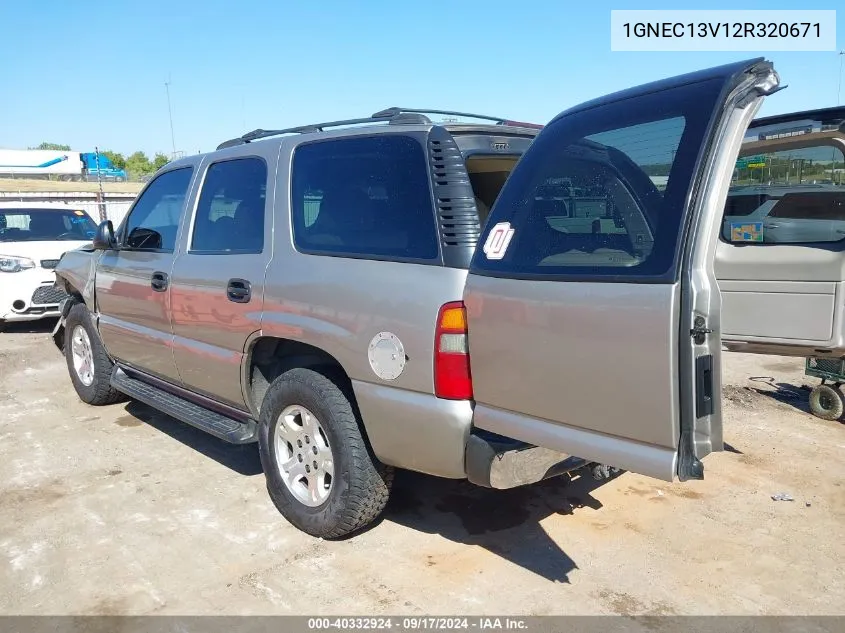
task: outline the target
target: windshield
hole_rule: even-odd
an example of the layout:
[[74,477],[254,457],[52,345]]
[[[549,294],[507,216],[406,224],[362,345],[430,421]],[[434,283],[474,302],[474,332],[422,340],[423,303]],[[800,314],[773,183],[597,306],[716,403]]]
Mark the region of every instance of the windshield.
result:
[[89,241],[95,236],[97,226],[84,211],[72,209],[65,210],[47,209],[0,209],[0,242],[47,241]]

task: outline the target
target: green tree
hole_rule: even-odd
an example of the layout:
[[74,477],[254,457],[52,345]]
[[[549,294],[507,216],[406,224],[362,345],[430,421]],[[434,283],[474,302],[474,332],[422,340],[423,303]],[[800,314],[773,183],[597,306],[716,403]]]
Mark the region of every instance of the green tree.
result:
[[156,153],[152,165],[154,170],[158,170],[164,166],[168,163],[170,159],[165,155],[161,153]]
[[127,171],[133,177],[137,177],[147,175],[153,172],[153,167],[149,159],[143,151],[136,151],[125,159],[125,167]]
[[46,142],[43,142],[34,148],[28,148],[31,149],[43,150],[64,151],[70,151],[71,149],[69,145],[58,144]]
[[126,169],[126,159],[121,153],[115,152],[111,150],[106,150],[101,152],[100,152],[103,156],[107,157],[112,164],[118,169]]

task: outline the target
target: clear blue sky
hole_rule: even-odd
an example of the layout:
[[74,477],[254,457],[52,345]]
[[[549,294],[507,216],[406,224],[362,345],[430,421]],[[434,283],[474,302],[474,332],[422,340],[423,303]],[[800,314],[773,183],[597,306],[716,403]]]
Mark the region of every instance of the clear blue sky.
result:
[[[680,2],[579,2],[548,0],[427,2],[246,0],[36,1],[0,0],[0,147],[23,148],[44,141],[70,144],[75,150],[105,149],[170,153],[171,142],[164,82],[169,78],[177,151],[208,151],[223,140],[258,127],[278,127],[366,115],[392,105],[457,109],[544,123],[568,106],[615,90],[675,74],[754,56],[749,53],[640,53],[610,52],[610,9],[700,8],[705,9],[838,9],[837,47],[845,48],[845,7],[840,0],[813,0],[809,2],[714,0],[687,6]],[[788,88],[765,102],[761,115],[836,105],[840,57],[834,52],[760,53],[774,62]]]

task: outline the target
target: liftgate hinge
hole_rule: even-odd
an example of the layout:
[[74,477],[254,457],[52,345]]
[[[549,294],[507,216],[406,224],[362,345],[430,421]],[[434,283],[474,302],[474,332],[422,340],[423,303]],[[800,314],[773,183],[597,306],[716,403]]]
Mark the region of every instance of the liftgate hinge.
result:
[[704,318],[698,315],[694,320],[694,325],[689,334],[694,338],[695,343],[699,344],[703,343],[707,334],[713,333],[712,329],[705,327],[706,323]]

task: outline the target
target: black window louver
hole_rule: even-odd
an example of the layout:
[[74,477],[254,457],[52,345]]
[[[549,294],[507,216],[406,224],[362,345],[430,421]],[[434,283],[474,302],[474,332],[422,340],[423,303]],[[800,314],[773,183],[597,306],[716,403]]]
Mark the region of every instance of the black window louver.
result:
[[[445,130],[434,129],[428,143],[431,176],[441,238],[444,247],[473,248],[479,240],[480,226],[473,192],[462,154],[449,133]],[[435,134],[439,130],[443,134]]]

